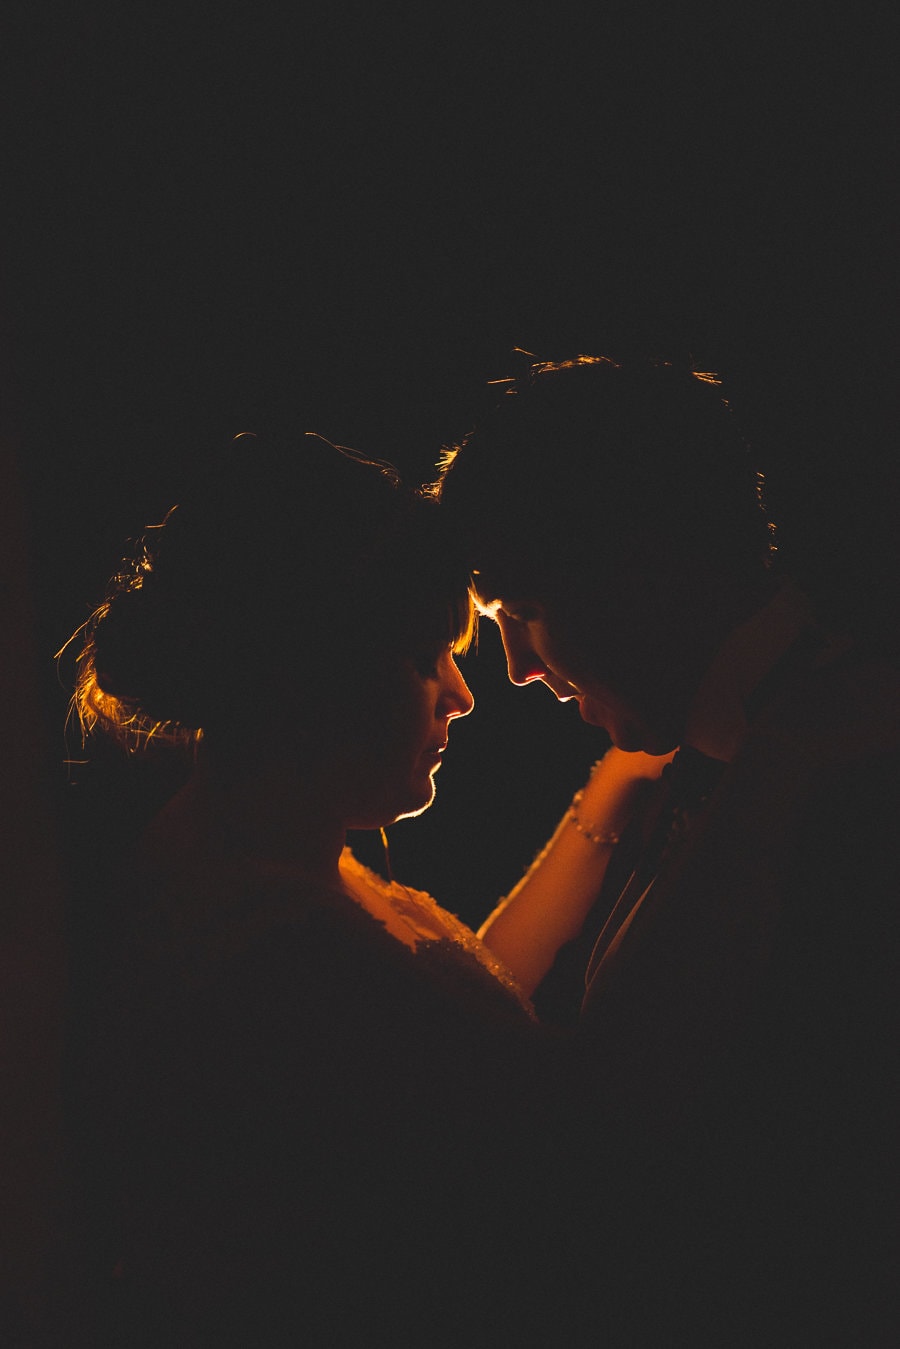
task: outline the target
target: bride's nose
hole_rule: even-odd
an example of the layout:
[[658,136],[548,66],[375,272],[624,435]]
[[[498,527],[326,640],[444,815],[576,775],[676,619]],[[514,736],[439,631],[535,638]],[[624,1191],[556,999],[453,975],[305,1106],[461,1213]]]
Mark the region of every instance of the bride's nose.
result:
[[448,655],[443,671],[442,686],[442,700],[447,710],[447,717],[467,716],[474,706],[474,698],[452,655]]

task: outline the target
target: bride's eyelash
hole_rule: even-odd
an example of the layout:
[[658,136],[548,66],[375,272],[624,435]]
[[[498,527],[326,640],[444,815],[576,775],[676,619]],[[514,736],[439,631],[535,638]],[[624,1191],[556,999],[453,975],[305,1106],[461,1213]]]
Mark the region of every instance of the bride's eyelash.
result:
[[413,662],[416,671],[424,678],[437,678],[439,674],[439,666],[444,653],[451,650],[450,644],[441,643],[436,646],[428,648],[414,655]]
[[432,650],[420,652],[414,656],[413,663],[418,674],[424,678],[436,678],[438,674],[438,666],[443,648],[436,651]]

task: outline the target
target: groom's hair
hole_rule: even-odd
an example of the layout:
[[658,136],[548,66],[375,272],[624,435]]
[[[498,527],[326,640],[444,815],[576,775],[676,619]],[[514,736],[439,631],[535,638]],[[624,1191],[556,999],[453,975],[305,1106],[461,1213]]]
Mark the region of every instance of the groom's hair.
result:
[[608,357],[579,356],[569,360],[535,363],[523,378],[508,381],[495,409],[460,443],[444,450],[436,491],[464,542],[470,565],[480,573],[479,592],[538,594],[587,568],[595,574],[600,567],[613,576],[625,568],[708,568],[748,581],[772,564],[775,532],[765,513],[762,479],[716,375],[661,360],[621,362]]

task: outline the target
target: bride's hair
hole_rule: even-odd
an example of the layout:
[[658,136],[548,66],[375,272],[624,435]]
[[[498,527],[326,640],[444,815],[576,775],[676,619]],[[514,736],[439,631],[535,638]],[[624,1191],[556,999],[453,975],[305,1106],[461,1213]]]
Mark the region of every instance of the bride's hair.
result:
[[230,446],[215,470],[157,526],[149,527],[112,579],[105,599],[86,625],[73,703],[85,732],[104,729],[134,749],[151,740],[190,747],[206,736],[247,746],[299,721],[314,723],[323,700],[334,708],[398,655],[426,658],[446,643],[463,650],[474,630],[468,573],[443,526],[443,512],[428,496],[401,484],[395,469],[311,435],[296,444],[268,443],[245,434]]

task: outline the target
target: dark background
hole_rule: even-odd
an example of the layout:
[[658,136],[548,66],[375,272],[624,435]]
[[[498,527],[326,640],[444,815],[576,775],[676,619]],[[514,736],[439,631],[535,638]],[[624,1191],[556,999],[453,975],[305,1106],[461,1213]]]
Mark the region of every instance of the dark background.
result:
[[[673,6],[551,5],[278,7],[9,4],[3,22],[7,245],[3,265],[12,394],[30,529],[32,582],[54,764],[81,751],[62,735],[71,666],[51,657],[97,602],[126,540],[163,516],[192,472],[239,430],[318,431],[427,477],[441,444],[463,435],[487,400],[487,381],[516,372],[515,346],[547,358],[637,346],[719,371],[754,440],[786,538],[811,508],[818,482],[832,511],[847,479],[886,457],[895,374],[895,50],[887,6]],[[510,689],[493,632],[484,633],[480,656],[465,663],[480,708],[456,729],[433,811],[391,831],[394,871],[477,922],[531,857],[606,741],[540,688]]]

